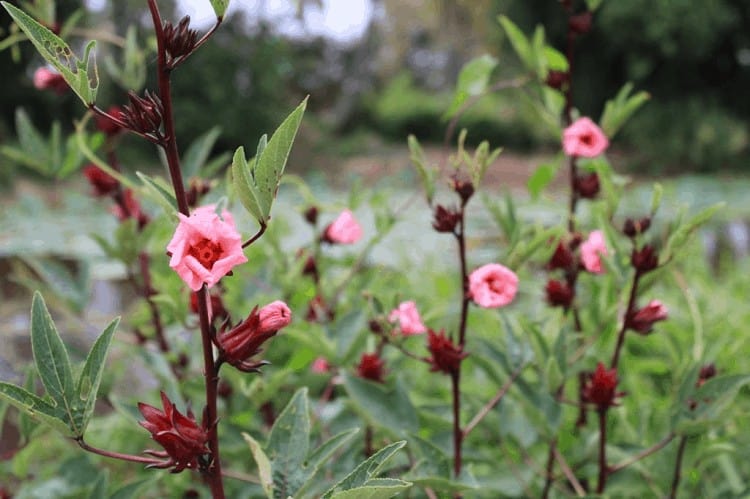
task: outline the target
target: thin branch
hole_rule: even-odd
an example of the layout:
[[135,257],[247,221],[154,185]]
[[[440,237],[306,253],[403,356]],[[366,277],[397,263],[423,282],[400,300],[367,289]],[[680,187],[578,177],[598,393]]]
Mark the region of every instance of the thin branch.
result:
[[563,456],[555,446],[552,450],[552,452],[561,469],[566,477],[568,481],[575,491],[579,497],[586,497],[586,492],[578,480],[570,467],[567,463]]
[[263,222],[259,222],[260,224],[260,228],[258,232],[252,237],[248,240],[242,244],[242,248],[245,248],[249,246],[254,242],[260,238],[265,232],[267,228],[267,224]]
[[675,499],[677,496],[677,490],[678,490],[681,477],[681,473],[682,463],[687,442],[687,436],[681,437],[677,453],[673,478],[670,494],[670,499]]
[[515,370],[510,377],[502,386],[495,395],[475,416],[466,426],[463,430],[463,437],[466,438],[471,431],[479,424],[502,399],[508,391],[514,382],[520,375],[525,365],[522,365]]
[[652,454],[660,450],[670,443],[675,437],[675,433],[669,433],[666,437],[656,444],[651,447],[644,450],[617,464],[610,467],[608,473],[612,474],[619,471]]
[[222,476],[225,477],[230,478],[248,483],[258,484],[262,483],[260,479],[256,476],[247,474],[239,471],[229,470],[222,470]]
[[127,461],[140,463],[148,465],[163,465],[166,461],[156,458],[120,453],[97,448],[89,445],[83,440],[83,436],[76,439],[77,444],[84,450],[105,457]]

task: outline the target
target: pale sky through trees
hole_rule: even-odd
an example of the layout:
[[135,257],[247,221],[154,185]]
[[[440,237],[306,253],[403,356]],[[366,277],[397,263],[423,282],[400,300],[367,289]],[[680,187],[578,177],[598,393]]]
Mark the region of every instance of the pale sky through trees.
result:
[[[321,35],[340,42],[354,41],[362,35],[373,13],[370,0],[323,0],[323,8],[319,9],[313,5],[306,8],[304,25],[295,18],[295,2],[288,0],[231,0],[227,16],[231,16],[233,10],[242,9],[253,15],[262,15],[274,24],[280,32],[293,37],[303,37],[307,35]],[[215,18],[209,0],[177,0],[179,15],[189,14],[194,26],[198,28],[208,28]],[[87,0],[86,3],[91,10],[101,10],[109,0]]]

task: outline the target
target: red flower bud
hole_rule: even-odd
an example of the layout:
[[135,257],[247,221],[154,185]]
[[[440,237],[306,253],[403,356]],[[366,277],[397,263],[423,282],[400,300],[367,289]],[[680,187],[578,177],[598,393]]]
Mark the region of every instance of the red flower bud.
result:
[[468,356],[460,346],[456,346],[446,335],[441,329],[440,333],[436,333],[432,329],[428,329],[428,348],[432,356],[429,360],[433,372],[440,371],[449,374],[457,372],[459,368],[461,361]]
[[643,233],[650,227],[651,221],[649,217],[645,217],[641,219],[636,221],[629,218],[625,221],[623,228],[623,233],[627,236],[631,238]]
[[220,351],[221,359],[229,363],[238,369],[245,372],[257,372],[265,362],[252,361],[251,358],[260,352],[262,344],[291,322],[291,310],[283,301],[276,301],[258,310],[257,305],[247,318],[229,331],[222,330],[215,338],[215,342]]
[[165,48],[172,62],[176,59],[190,54],[196,45],[198,37],[198,32],[189,28],[190,20],[190,16],[184,16],[175,27],[171,22],[165,22],[163,28],[163,32]]
[[561,241],[558,244],[550,260],[547,265],[548,270],[560,269],[567,270],[574,264],[575,260],[573,253],[568,246]]
[[475,188],[470,180],[463,180],[458,178],[458,176],[454,176],[452,180],[453,180],[453,190],[458,194],[462,201],[463,205],[465,205],[475,192]]
[[93,188],[95,196],[100,197],[106,196],[117,191],[119,183],[116,179],[94,164],[89,164],[82,169],[83,173]]
[[547,75],[545,82],[545,84],[551,88],[555,89],[560,90],[568,84],[569,78],[569,73],[565,71],[550,70]]
[[41,67],[36,70],[33,77],[33,83],[35,87],[40,90],[51,89],[60,96],[69,90],[69,87],[63,76],[58,72],[47,67]]
[[192,413],[188,411],[187,416],[181,414],[163,392],[161,392],[163,411],[144,403],[139,403],[138,407],[145,420],[138,423],[152,434],[152,438],[165,449],[165,457],[169,457],[169,461],[160,467],[174,467],[173,472],[177,473],[187,468],[193,469],[197,467],[199,457],[210,452],[206,445],[208,438],[206,430],[197,424]]
[[385,374],[384,362],[377,353],[368,354],[366,353],[361,356],[360,362],[356,368],[358,377],[381,383],[383,383]]
[[307,312],[305,319],[309,322],[323,322],[332,320],[334,317],[334,310],[329,309],[322,296],[316,295],[309,303]]
[[571,16],[569,19],[569,28],[573,33],[578,34],[583,34],[587,33],[590,29],[592,24],[593,15],[590,11],[586,11],[576,15]]
[[[210,302],[209,316],[212,320],[217,318],[220,319],[226,319],[229,315],[223,304],[221,296],[217,295],[209,294]],[[198,292],[191,292],[190,299],[190,310],[197,315],[199,313],[198,304]]]
[[[96,114],[95,117],[95,123],[97,128],[108,136],[114,136],[124,129],[116,122],[111,119],[107,116]],[[113,105],[108,108],[106,112],[108,115],[121,120],[123,119],[123,114],[121,109],[119,106]]]
[[631,313],[626,320],[626,326],[641,334],[645,335],[651,333],[655,322],[668,319],[668,309],[658,300],[652,300],[648,305]]
[[584,401],[595,405],[601,411],[618,404],[615,401],[616,398],[624,395],[624,392],[615,392],[618,383],[617,370],[613,369],[607,370],[602,362],[599,362],[595,371],[584,388],[583,395]]
[[653,247],[649,245],[645,245],[641,250],[634,249],[631,255],[631,264],[637,271],[643,274],[658,268],[658,257]]
[[598,195],[600,188],[599,178],[597,173],[594,172],[587,175],[581,175],[576,178],[574,183],[576,191],[581,198],[589,199],[593,199]]
[[304,213],[304,217],[307,222],[311,225],[316,226],[319,212],[316,206],[310,206]]
[[446,233],[453,233],[461,217],[460,213],[454,209],[447,209],[441,205],[438,204],[435,209],[434,218],[432,225],[437,232]]
[[150,218],[143,212],[139,203],[135,198],[132,190],[128,189],[123,192],[121,197],[117,196],[117,203],[112,209],[113,214],[122,222],[132,218],[137,220],[139,229],[141,229],[150,222]]
[[707,380],[716,376],[717,372],[715,365],[712,362],[701,367],[696,385],[698,387],[702,386]]
[[210,183],[203,179],[194,177],[190,179],[189,188],[186,193],[188,206],[192,208],[196,207],[199,203],[201,198],[211,190],[211,186]]
[[574,290],[565,282],[554,280],[549,280],[545,288],[548,303],[552,306],[560,306],[567,309],[571,306],[575,294]]

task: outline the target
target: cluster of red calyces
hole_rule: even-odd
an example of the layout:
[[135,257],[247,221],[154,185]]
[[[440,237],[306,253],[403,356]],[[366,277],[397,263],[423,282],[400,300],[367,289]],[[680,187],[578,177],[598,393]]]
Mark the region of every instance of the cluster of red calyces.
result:
[[376,382],[383,383],[386,374],[385,363],[378,353],[365,353],[361,356],[359,364],[356,367],[357,375],[362,378]]
[[163,105],[159,96],[146,90],[143,97],[139,96],[132,91],[128,93],[129,104],[125,105],[122,110],[122,121],[129,129],[137,133],[154,138],[159,137],[160,129],[163,119]]
[[599,362],[594,372],[590,377],[588,383],[584,386],[583,393],[583,400],[596,406],[599,411],[607,410],[609,407],[617,405],[616,399],[626,394],[623,392],[617,392],[616,388],[619,381],[616,368],[606,369],[603,363]]
[[145,420],[138,423],[151,433],[153,439],[164,448],[164,452],[158,451],[149,451],[153,456],[169,458],[164,463],[151,466],[161,468],[173,468],[174,474],[187,468],[194,469],[198,467],[200,458],[208,455],[210,451],[207,447],[208,437],[206,429],[197,423],[191,411],[184,415],[177,410],[174,405],[162,391],[161,394],[163,411],[144,403],[139,403],[138,407]]
[[175,27],[171,22],[164,22],[163,30],[165,47],[167,53],[170,58],[169,63],[173,64],[177,59],[187,57],[194,49],[198,39],[198,32],[189,28],[190,20],[190,16],[184,16]]
[[428,349],[431,353],[431,357],[428,361],[431,365],[431,371],[437,372],[438,371],[448,374],[456,374],[459,370],[460,364],[468,355],[460,345],[456,345],[442,330],[438,333],[431,329],[427,330]]

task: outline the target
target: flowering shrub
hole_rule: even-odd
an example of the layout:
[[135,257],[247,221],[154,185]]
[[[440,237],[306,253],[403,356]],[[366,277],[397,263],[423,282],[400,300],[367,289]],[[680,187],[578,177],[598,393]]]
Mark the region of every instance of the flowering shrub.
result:
[[[319,199],[296,177],[282,188],[299,188],[306,205],[273,212],[287,159],[306,106],[306,99],[269,136],[259,138],[253,158],[237,147],[225,176],[213,179],[216,167],[229,163],[229,154],[209,159],[218,132],[211,131],[181,152],[177,144],[171,77],[221,27],[228,1],[211,0],[217,23],[203,35],[192,29],[188,17],[175,24],[162,18],[156,0],[147,0],[156,40],[155,62],[157,90],[134,88],[116,104],[100,107],[91,43],[80,58],[65,41],[8,1],[1,5],[87,110],[72,137],[88,163],[81,171],[92,187],[92,206],[106,206],[118,221],[112,234],[93,234],[107,259],[118,262],[138,302],[105,327],[76,370],[41,293],[34,293],[30,330],[36,372],[23,387],[0,381],[0,400],[20,409],[17,427],[23,434],[0,495],[39,496],[58,486],[70,497],[376,497],[559,497],[571,495],[727,496],[750,478],[727,458],[711,469],[692,454],[728,458],[730,442],[739,435],[729,403],[750,378],[704,345],[702,322],[678,260],[690,236],[718,207],[667,224],[660,220],[661,189],[654,186],[651,206],[621,207],[622,184],[605,155],[610,139],[646,98],[628,87],[606,104],[599,122],[577,117],[572,90],[580,76],[571,72],[579,41],[595,26],[597,2],[559,2],[568,30],[564,52],[546,43],[541,26],[530,39],[505,16],[499,21],[526,71],[517,79],[489,84],[498,61],[487,55],[466,64],[447,114],[449,142],[462,113],[488,92],[521,86],[561,143],[556,164],[541,165],[527,182],[533,203],[539,201],[555,174],[565,176],[567,187],[541,218],[510,195],[501,200],[485,192],[485,175],[501,151],[482,141],[472,152],[465,147],[467,131],[458,133],[456,151],[439,166],[430,162],[415,136],[407,139],[431,218],[420,222],[449,246],[436,266],[421,246],[410,266],[377,263],[372,250],[386,242],[404,213],[379,192],[358,192],[346,206]],[[126,132],[156,146],[166,158],[169,179],[151,177],[119,163],[120,136]],[[53,308],[62,308],[71,289],[39,283]],[[299,220],[295,249],[284,244],[279,219]],[[32,469],[34,463],[54,460],[65,455],[64,468],[54,478]],[[473,221],[480,197],[491,223],[477,232]],[[706,480],[681,480],[687,466],[706,471]],[[53,176],[82,167],[74,161],[48,171]],[[405,244],[412,250],[419,224],[410,223]],[[372,224],[359,224],[354,209]],[[162,410],[145,402],[160,398]],[[476,246],[493,253],[481,259]],[[68,438],[48,438],[51,430]],[[245,239],[247,227],[258,229]]]

